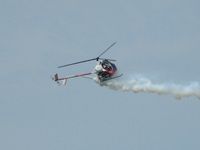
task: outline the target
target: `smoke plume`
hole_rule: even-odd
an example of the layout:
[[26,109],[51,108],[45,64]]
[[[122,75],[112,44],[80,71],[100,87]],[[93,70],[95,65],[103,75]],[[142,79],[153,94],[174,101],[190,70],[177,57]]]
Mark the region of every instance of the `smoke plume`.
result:
[[153,93],[161,95],[173,95],[175,98],[180,99],[184,97],[188,97],[192,96],[196,97],[200,99],[200,86],[198,82],[193,82],[187,85],[183,85],[172,83],[153,83],[150,79],[143,77],[139,76],[141,77],[134,77],[128,80],[120,79],[122,78],[106,81],[100,84],[100,85],[105,86],[111,89],[119,91],[131,92],[138,93],[140,92]]

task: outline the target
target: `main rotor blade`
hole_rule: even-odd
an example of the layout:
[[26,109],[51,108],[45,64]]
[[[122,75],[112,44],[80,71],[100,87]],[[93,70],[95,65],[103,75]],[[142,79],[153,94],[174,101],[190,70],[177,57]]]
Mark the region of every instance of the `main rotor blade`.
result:
[[59,68],[65,67],[78,64],[87,62],[97,60],[97,58],[92,58],[94,59],[90,59],[86,60],[73,63],[60,66],[57,67]]
[[111,59],[103,58],[99,58],[99,60],[104,60],[113,61],[117,61],[115,59]]
[[107,49],[100,54],[97,58],[101,57],[103,54],[107,52],[110,48],[114,46],[117,42],[114,42],[114,43],[110,45]]
[[[97,61],[102,58],[99,58],[105,53],[112,47],[117,43],[115,42],[112,44],[98,56],[98,57],[90,59],[77,62],[73,63],[60,66],[57,67],[60,68],[69,66],[78,64],[87,62],[97,60]],[[116,61],[114,60],[108,59],[111,61]]]

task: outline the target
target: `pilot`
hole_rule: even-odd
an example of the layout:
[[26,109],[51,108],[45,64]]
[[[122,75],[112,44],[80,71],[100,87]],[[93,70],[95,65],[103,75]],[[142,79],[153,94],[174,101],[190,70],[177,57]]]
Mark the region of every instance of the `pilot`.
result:
[[106,70],[102,67],[102,62],[100,61],[95,67],[95,72],[97,72],[97,74],[104,71]]

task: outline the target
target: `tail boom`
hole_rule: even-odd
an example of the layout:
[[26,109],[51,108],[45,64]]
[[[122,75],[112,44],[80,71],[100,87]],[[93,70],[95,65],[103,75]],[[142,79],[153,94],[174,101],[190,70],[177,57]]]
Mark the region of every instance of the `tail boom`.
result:
[[87,76],[93,74],[91,73],[82,73],[84,74],[79,74],[66,77],[59,78],[58,75],[59,74],[55,74],[53,78],[51,79],[57,82],[59,85],[60,83],[61,85],[60,81],[64,81],[63,82],[62,84],[65,85],[66,85],[67,80],[69,79],[81,77]]

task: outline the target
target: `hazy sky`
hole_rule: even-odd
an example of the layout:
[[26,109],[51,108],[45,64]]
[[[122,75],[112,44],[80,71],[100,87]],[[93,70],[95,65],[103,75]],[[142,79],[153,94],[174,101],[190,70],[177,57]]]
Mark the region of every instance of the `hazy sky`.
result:
[[192,81],[200,81],[200,57],[200,0],[169,0],[165,1],[159,0],[72,0],[0,0],[0,65],[1,71],[0,76],[1,80],[0,89],[0,149],[5,150],[101,150],[177,150],[200,149],[200,116],[200,101],[196,98],[186,98],[180,101],[171,96],[167,96],[142,93],[129,93],[117,92],[100,86],[89,80],[81,79],[70,81],[67,87],[59,87],[49,78],[56,72],[64,75],[90,71],[95,63],[90,63],[63,69],[56,69],[57,66],[75,61],[94,57],[115,41],[119,42],[104,56],[116,59],[121,72],[127,75],[142,74],[159,82],[174,82],[180,84],[186,84]]

